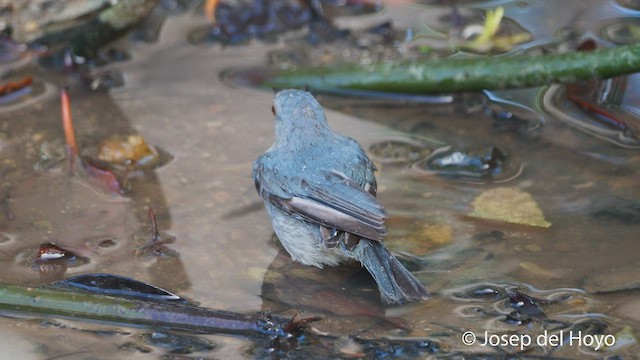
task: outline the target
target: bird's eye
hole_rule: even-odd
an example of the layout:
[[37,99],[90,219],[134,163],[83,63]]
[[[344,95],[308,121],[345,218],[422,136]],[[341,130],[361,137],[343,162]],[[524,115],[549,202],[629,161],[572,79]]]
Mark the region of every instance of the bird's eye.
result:
[[271,106],[273,107],[271,109],[273,114],[275,117],[276,113],[275,106]]

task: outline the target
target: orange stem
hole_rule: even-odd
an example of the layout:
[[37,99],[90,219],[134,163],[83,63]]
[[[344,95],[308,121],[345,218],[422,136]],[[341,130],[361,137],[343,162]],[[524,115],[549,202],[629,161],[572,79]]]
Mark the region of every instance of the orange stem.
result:
[[75,136],[71,112],[70,99],[68,92],[66,88],[64,88],[61,93],[61,104],[62,120],[67,144],[70,149],[71,153],[75,156],[79,154]]
[[210,21],[215,22],[215,13],[219,0],[206,0],[205,3],[204,8],[204,12],[206,16]]
[[14,82],[10,82],[1,86],[0,87],[0,96],[3,96],[26,87],[32,84],[33,80],[32,76],[27,76],[21,80]]

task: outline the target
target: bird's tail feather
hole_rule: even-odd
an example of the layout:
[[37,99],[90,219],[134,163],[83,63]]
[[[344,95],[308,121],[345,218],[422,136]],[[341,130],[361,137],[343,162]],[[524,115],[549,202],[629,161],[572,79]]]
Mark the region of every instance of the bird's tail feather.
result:
[[418,301],[429,298],[428,292],[418,280],[387,250],[381,242],[377,241],[362,239],[355,248],[356,257],[370,273],[377,283],[382,296],[383,300],[390,304],[399,304],[410,302]]

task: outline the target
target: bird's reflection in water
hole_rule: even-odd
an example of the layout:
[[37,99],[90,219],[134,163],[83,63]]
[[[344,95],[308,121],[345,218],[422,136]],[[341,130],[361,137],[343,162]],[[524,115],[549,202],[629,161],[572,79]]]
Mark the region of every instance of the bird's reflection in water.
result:
[[401,329],[405,327],[401,320],[386,316],[376,284],[366,270],[356,263],[322,269],[297,263],[282,249],[274,259],[265,273],[262,289],[263,309],[279,314],[294,314],[300,312],[305,316],[318,315],[322,316],[322,321],[313,324],[320,330],[342,335],[359,333],[363,331]]

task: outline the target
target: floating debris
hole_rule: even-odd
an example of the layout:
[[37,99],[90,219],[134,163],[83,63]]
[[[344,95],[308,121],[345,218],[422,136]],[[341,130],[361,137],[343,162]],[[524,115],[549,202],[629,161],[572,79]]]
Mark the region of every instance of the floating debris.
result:
[[[508,52],[518,45],[532,40],[533,36],[528,32],[519,27],[516,22],[511,22],[509,27],[503,26],[504,7],[498,7],[496,8],[487,10],[483,25],[473,24],[467,26],[463,29],[462,34],[464,42],[459,46],[464,49],[479,53],[486,53],[491,51],[504,52]],[[510,29],[509,33],[502,29]]]
[[43,243],[39,248],[33,261],[32,268],[37,269],[41,276],[50,279],[59,279],[63,277],[68,268],[78,267],[88,263],[90,260],[86,257],[77,255],[69,250],[60,247],[52,243]]
[[[477,320],[481,318],[493,318],[493,322],[499,322],[501,327],[505,324],[512,326],[518,326],[527,325],[530,332],[538,332],[561,331],[591,320],[590,314],[585,314],[580,306],[584,305],[584,296],[581,291],[573,289],[557,289],[542,291],[530,287],[524,288],[519,286],[504,284],[481,283],[464,287],[451,293],[452,300],[465,304],[458,308],[458,312],[464,316]],[[577,318],[572,322],[564,321],[565,316],[571,313],[577,313],[571,316]]]
[[165,245],[175,242],[175,236],[159,231],[156,216],[152,208],[148,207],[148,214],[151,224],[151,232],[150,237],[147,232],[141,233],[137,233],[134,237],[137,242],[144,242],[144,244],[138,247],[135,252],[137,256],[148,257],[176,257],[180,255],[176,252]]
[[15,261],[22,268],[37,272],[41,278],[51,281],[62,279],[69,268],[78,268],[90,262],[88,257],[81,256],[69,250],[52,243],[42,243],[37,249],[29,248],[18,252],[15,257]]
[[10,94],[29,87],[32,83],[34,79],[30,76],[29,76],[17,81],[11,81],[0,85],[0,99]]
[[482,6],[486,10],[462,5],[460,1],[447,3],[447,6],[429,8],[429,15],[425,16],[424,23],[420,29],[415,29],[418,34],[406,45],[411,48],[415,48],[425,54],[431,54],[435,51],[463,51],[466,56],[470,53],[479,54],[499,54],[508,52],[519,46],[531,41],[534,36],[517,22],[504,16],[504,8],[500,6],[496,7]]
[[93,293],[139,299],[162,301],[173,301],[186,302],[181,297],[165,290],[127,277],[111,274],[99,274],[88,274],[75,276],[53,284],[54,287],[61,288],[74,288]]
[[63,259],[71,261],[75,261],[78,257],[77,255],[70,251],[62,248],[52,243],[46,243],[41,245],[37,253],[35,261],[38,262],[42,262],[54,260],[61,260]]
[[510,301],[510,306],[515,309],[516,309],[519,314],[525,315],[529,317],[541,318],[545,318],[547,317],[540,307],[541,301],[530,296],[518,290],[510,290],[506,291]]
[[[602,80],[586,80],[569,83],[563,86],[553,84],[541,93],[542,108],[558,119],[575,128],[623,147],[632,148],[640,148],[640,111],[633,106],[633,100],[626,99],[625,93],[634,91],[634,75],[614,77]],[[579,45],[578,50],[582,52],[592,52],[599,46],[594,40],[586,40]]]
[[516,163],[501,150],[497,147],[493,146],[487,148],[468,151],[454,149],[449,146],[437,150],[424,160],[415,163],[410,167],[417,172],[446,178],[472,182],[489,183],[501,183],[514,179],[522,173],[524,165]]
[[139,135],[132,135],[120,136],[116,135],[104,141],[99,146],[97,158],[101,161],[116,165],[135,168],[146,167],[152,167],[159,162],[159,155],[157,150],[153,147],[147,144],[143,137]]
[[108,70],[104,71],[101,71],[88,75],[87,79],[85,80],[89,88],[93,91],[107,91],[114,88],[119,88],[125,86],[125,78],[123,73],[117,70]]
[[492,220],[547,228],[551,226],[551,223],[545,220],[544,215],[537,203],[530,194],[523,191],[517,188],[509,187],[511,188],[497,188],[488,190],[479,195],[473,202],[474,210],[469,216]]
[[452,293],[453,297],[457,299],[491,301],[495,301],[503,299],[507,297],[507,290],[503,286],[491,284],[479,284],[462,289]]
[[55,87],[48,83],[34,80],[32,76],[27,76],[20,79],[10,80],[0,85],[0,114],[13,111],[20,110],[41,102],[51,97],[55,94]]
[[[568,100],[569,87],[558,85],[551,85],[541,92],[541,102],[542,108],[556,119],[574,128],[622,147],[634,149],[640,149],[640,141],[638,129],[640,117],[632,111],[625,111],[624,107],[617,107],[623,112],[618,112],[621,117],[606,111],[612,107],[598,105],[594,102],[584,101],[572,102]],[[604,89],[612,89],[613,80],[609,79],[601,83]],[[626,121],[620,118],[625,117]]]

